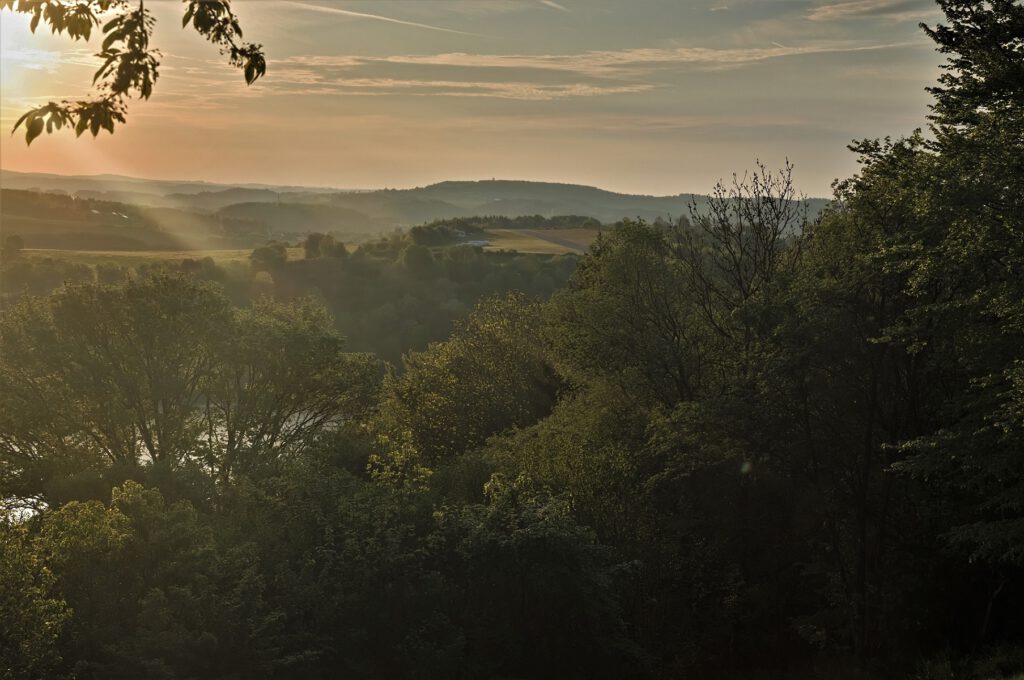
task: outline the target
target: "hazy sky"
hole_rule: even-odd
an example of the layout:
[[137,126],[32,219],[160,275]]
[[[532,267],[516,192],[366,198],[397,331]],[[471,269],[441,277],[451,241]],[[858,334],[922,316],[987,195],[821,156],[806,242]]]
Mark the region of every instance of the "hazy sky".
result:
[[[800,188],[812,195],[827,195],[833,179],[855,171],[854,157],[844,148],[852,139],[904,134],[923,124],[929,99],[923,88],[934,80],[941,58],[916,24],[940,19],[932,0],[317,0],[297,2],[235,0],[247,39],[265,44],[268,75],[252,87],[192,30],[181,30],[181,2],[149,2],[158,22],[153,43],[163,52],[160,80],[150,101],[131,103],[128,125],[95,139],[67,134],[43,135],[27,149],[21,136],[0,135],[0,162],[5,169],[81,174],[114,173],[157,178],[351,187],[407,187],[448,179],[512,178],[580,183],[633,193],[706,192],[718,178],[749,167],[757,157],[773,166],[792,159]],[[86,44],[27,30],[27,16],[0,11],[0,124],[7,132],[24,109],[47,100],[87,95],[99,39]]]

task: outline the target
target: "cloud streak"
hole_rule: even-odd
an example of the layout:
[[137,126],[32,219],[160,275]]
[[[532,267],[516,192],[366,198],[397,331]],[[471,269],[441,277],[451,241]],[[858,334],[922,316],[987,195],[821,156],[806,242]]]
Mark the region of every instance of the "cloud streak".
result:
[[398,55],[379,57],[344,55],[300,55],[279,60],[273,76],[273,88],[264,94],[317,95],[402,95],[458,97],[485,97],[539,101],[579,97],[594,97],[651,91],[659,87],[657,76],[683,68],[712,69],[741,67],[775,59],[800,57],[830,53],[859,52],[902,47],[902,43],[872,45],[839,43],[798,46],[786,46],[776,42],[772,47],[727,49],[693,48],[658,49],[648,48],[549,55],[444,53],[431,55]]
[[399,55],[384,57],[367,57],[346,55],[330,56],[305,55],[286,58],[278,64],[312,67],[338,67],[349,68],[372,64],[398,64],[423,66],[492,69],[499,72],[504,69],[518,69],[571,72],[597,78],[620,77],[648,73],[660,68],[683,65],[724,66],[748,65],[775,59],[837,53],[851,53],[892,49],[918,45],[914,42],[872,44],[835,42],[799,46],[785,46],[778,43],[766,48],[708,48],[688,47],[667,49],[651,48],[640,48],[615,51],[592,51],[575,54],[474,54],[455,52],[426,55]]
[[934,4],[930,2],[926,4],[921,0],[843,0],[839,2],[823,4],[813,8],[807,15],[807,19],[818,22],[834,21],[857,18],[873,18],[904,19],[919,18],[927,14],[929,9],[935,10]]
[[584,52],[576,54],[470,54],[458,52],[422,55],[361,56],[353,55],[299,55],[279,59],[264,87],[246,88],[238,82],[233,71],[217,61],[181,64],[177,70],[172,63],[166,76],[170,90],[186,89],[207,99],[291,96],[365,96],[468,97],[531,101],[546,101],[634,94],[669,87],[674,73],[687,69],[708,70],[739,68],[776,59],[795,58],[831,53],[876,51],[914,45],[918,43],[862,44],[838,43],[792,46],[779,43],[763,48],[647,48]]
[[589,97],[642,92],[654,88],[648,84],[624,84],[620,85],[579,83],[547,84],[514,81],[510,82],[440,80],[404,80],[389,78],[352,78],[308,84],[303,87],[279,89],[273,94],[287,96],[379,96],[396,95],[411,96],[478,97],[508,99],[527,101],[548,101],[576,97]]
[[62,66],[85,66],[95,68],[104,62],[94,55],[92,51],[85,49],[69,49],[61,52],[31,48],[5,49],[0,44],[0,60],[6,64],[16,66],[22,69],[54,73]]
[[294,1],[288,1],[289,5],[312,11],[390,23],[448,33],[475,36],[479,36],[479,34],[422,23],[407,21],[385,16],[354,11]]

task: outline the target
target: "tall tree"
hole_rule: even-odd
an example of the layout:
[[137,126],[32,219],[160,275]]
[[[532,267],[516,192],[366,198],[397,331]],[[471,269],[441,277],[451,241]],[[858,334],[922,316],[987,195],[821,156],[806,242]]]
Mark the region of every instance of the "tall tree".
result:
[[930,173],[917,201],[926,226],[907,241],[912,276],[910,289],[922,302],[898,329],[909,343],[930,342],[936,363],[944,370],[947,398],[943,412],[943,426],[908,445],[918,455],[905,466],[923,478],[944,482],[976,502],[950,537],[990,563],[1024,565],[1024,463],[1019,454],[1024,447],[1024,296],[1024,6],[1012,0],[960,2],[940,0],[947,24],[924,28],[948,57],[938,86],[930,88],[935,97],[931,119],[934,138],[924,145],[930,156]]
[[342,353],[342,342],[324,308],[304,300],[288,305],[262,300],[249,309],[232,309],[224,296],[210,285],[183,275],[159,273],[114,285],[91,284],[62,288],[46,299],[29,298],[0,316],[0,337],[5,349],[0,359],[0,496],[30,503],[107,495],[95,475],[134,478],[147,468],[170,470],[195,465],[214,471],[219,482],[226,483],[236,474],[252,472],[308,445],[324,430],[345,423],[359,423],[373,401],[379,370],[371,356]]

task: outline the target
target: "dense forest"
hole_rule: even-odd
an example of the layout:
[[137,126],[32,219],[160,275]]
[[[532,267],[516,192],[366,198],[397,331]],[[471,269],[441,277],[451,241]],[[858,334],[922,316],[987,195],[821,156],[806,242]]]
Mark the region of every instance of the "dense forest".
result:
[[348,246],[321,232],[309,233],[302,241],[301,257],[294,257],[285,243],[275,242],[254,249],[246,262],[215,262],[210,256],[169,260],[150,260],[133,267],[104,261],[92,266],[62,258],[59,250],[44,257],[23,257],[18,236],[7,237],[6,255],[0,263],[0,305],[10,306],[25,296],[45,296],[65,284],[118,284],[134,278],[177,274],[216,285],[234,306],[246,306],[267,296],[283,302],[312,296],[330,311],[334,327],[344,335],[348,351],[371,351],[386,361],[397,362],[408,350],[423,350],[431,342],[445,339],[451,332],[454,322],[466,316],[480,299],[515,291],[544,300],[566,284],[579,259],[576,255],[543,255],[485,251],[477,246],[460,244],[448,227],[424,226],[356,246]]
[[[948,680],[1024,677],[1024,7],[1014,0],[940,1],[945,23],[925,30],[948,60],[936,86],[927,129],[903,138],[854,142],[862,170],[836,186],[832,204],[818,217],[796,193],[790,169],[755,171],[715,190],[678,221],[626,221],[606,230],[583,258],[524,256],[394,236],[349,251],[322,233],[306,238],[304,259],[290,259],[282,243],[260,247],[242,272],[203,262],[62,274],[32,283],[30,270],[61,263],[23,265],[24,293],[6,300],[0,324],[0,678],[906,678]],[[476,225],[434,224],[433,231],[473,229]]]

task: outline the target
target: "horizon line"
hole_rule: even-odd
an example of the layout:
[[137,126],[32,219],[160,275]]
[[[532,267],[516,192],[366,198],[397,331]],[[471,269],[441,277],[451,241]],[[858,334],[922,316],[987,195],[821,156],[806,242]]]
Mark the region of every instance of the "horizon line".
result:
[[[390,190],[397,191],[407,191],[426,188],[449,182],[479,183],[490,182],[514,182],[582,187],[627,196],[637,196],[659,198],[670,198],[682,196],[710,196],[713,190],[701,192],[683,191],[672,194],[640,193],[625,192],[590,184],[566,181],[555,181],[515,178],[500,178],[496,177],[473,179],[445,179],[430,183],[404,186],[354,187],[342,188],[336,186],[274,183],[263,181],[232,182],[201,179],[173,179],[127,175],[113,173],[77,174],[16,170],[0,166],[0,171],[26,175],[34,175],[58,177],[72,179],[98,179],[106,177],[145,182],[154,182],[209,185],[216,187],[236,188],[257,187],[325,191],[344,193],[358,193]],[[817,196],[808,194],[805,198],[809,200],[833,200],[828,196]],[[719,178],[724,183],[727,178]]]

